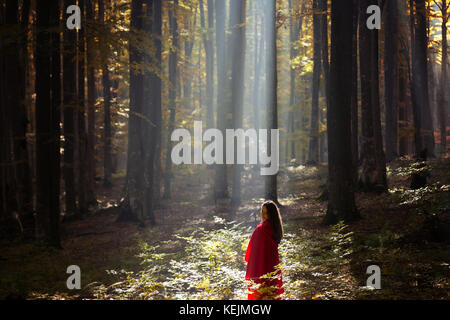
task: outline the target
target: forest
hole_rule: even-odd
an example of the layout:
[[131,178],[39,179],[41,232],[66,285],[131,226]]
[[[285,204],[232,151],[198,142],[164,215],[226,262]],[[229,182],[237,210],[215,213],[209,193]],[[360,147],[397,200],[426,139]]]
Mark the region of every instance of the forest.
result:
[[[282,300],[450,299],[450,142],[448,60],[450,0],[0,0],[0,299],[75,300],[81,299],[208,300],[247,299],[245,252],[253,231],[261,220],[261,204],[270,199],[280,207],[284,233],[278,249],[284,290]],[[381,286],[368,286],[369,268],[375,266],[380,270]],[[69,285],[72,270],[78,270],[82,278],[74,287]]]

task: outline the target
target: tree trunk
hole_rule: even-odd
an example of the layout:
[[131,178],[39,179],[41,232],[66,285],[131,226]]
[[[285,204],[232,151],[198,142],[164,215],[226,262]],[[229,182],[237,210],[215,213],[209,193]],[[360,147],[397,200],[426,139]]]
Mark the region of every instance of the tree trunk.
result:
[[321,16],[319,10],[319,0],[313,0],[313,47],[314,55],[313,60],[314,64],[313,69],[312,92],[312,98],[311,117],[310,130],[309,153],[309,158],[308,163],[315,166],[319,161],[319,100],[320,76],[322,67],[321,62],[321,38],[322,34],[321,29]]
[[385,93],[386,115],[386,129],[385,133],[386,149],[386,160],[389,162],[398,157],[398,132],[399,108],[398,104],[399,90],[399,80],[398,76],[399,72],[399,65],[398,61],[399,53],[399,43],[398,39],[399,33],[399,13],[398,2],[396,1],[387,1],[385,11],[386,16],[384,32],[385,30],[385,73]]
[[442,52],[441,69],[440,91],[439,98],[439,122],[441,139],[440,144],[441,154],[441,158],[445,155],[447,148],[446,144],[447,136],[447,116],[448,118],[447,107],[448,82],[447,75],[448,53],[447,31],[448,13],[447,11],[450,5],[446,0],[441,0],[441,8],[442,22],[441,27],[442,41],[441,48]]
[[[102,58],[102,73],[104,108],[104,131],[103,135],[104,149],[104,164],[103,162],[104,174],[103,185],[106,187],[111,187],[112,185],[111,179],[112,171],[111,144],[111,83],[108,62],[108,48],[106,48],[107,52],[105,52]],[[99,0],[99,18],[106,26],[107,18],[105,8],[105,0]]]
[[155,52],[155,60],[157,73],[152,81],[153,85],[154,103],[155,123],[156,127],[155,138],[155,153],[154,176],[154,207],[158,205],[160,200],[161,158],[161,77],[161,59],[162,45],[161,41],[162,27],[162,0],[153,0],[153,7],[152,11],[153,17],[152,30],[154,38]]
[[78,52],[77,56],[78,72],[78,94],[77,98],[78,122],[79,150],[79,161],[80,165],[78,169],[78,210],[80,217],[87,213],[88,209],[87,198],[88,185],[87,183],[88,179],[87,175],[88,171],[83,168],[82,166],[87,163],[87,142],[88,138],[86,128],[85,109],[86,105],[85,100],[85,83],[86,65],[85,56],[86,52],[85,35],[85,31],[86,24],[84,23],[85,19],[84,10],[85,4],[85,0],[79,0],[78,4],[81,11],[81,18],[82,24],[81,28],[78,32]]
[[[243,106],[244,84],[245,43],[245,22],[246,4],[245,0],[236,0],[231,2],[230,13],[230,26],[232,30],[232,38],[231,42],[232,50],[232,104],[233,128],[237,129],[242,128],[243,122]],[[233,185],[232,190],[232,205],[238,205],[241,203],[241,177],[242,165],[237,164],[237,152],[238,146],[234,143],[234,163],[232,173],[232,181]]]
[[95,4],[93,0],[88,0],[86,4],[86,15],[89,23],[87,27],[89,31],[87,34],[87,66],[88,64],[87,73],[87,115],[88,119],[87,138],[87,181],[86,185],[87,189],[87,200],[89,204],[96,204],[95,185],[96,168],[95,153],[96,136],[95,127],[96,120],[95,117],[96,91],[96,83],[94,61],[95,61],[96,51],[95,39],[93,32],[89,26],[94,22]]
[[[225,30],[225,17],[226,13],[225,0],[216,0],[215,6],[216,20],[216,41],[217,63],[217,80],[218,84],[217,103],[218,112],[217,113],[217,127],[224,135],[227,124],[227,115],[226,94],[225,85],[227,81],[226,76],[227,65],[225,57],[226,50],[225,41],[226,43]],[[216,166],[216,175],[214,189],[215,199],[228,198],[227,168],[225,164],[225,152],[222,159],[224,164]]]
[[[268,8],[267,12],[269,13],[266,20],[267,57],[266,61],[267,79],[266,87],[267,89],[267,126],[268,134],[267,151],[271,150],[272,139],[271,138],[271,129],[278,129],[278,115],[277,90],[278,86],[277,65],[277,23],[276,19],[277,13],[276,0],[272,0],[266,4]],[[272,175],[267,175],[265,178],[265,197],[267,200],[271,200],[278,203],[277,182],[277,174]],[[277,154],[274,161],[279,161]],[[273,160],[274,155],[271,155]]]
[[171,139],[171,135],[174,129],[176,112],[177,78],[177,62],[178,58],[177,54],[178,42],[178,33],[177,14],[178,0],[174,0],[173,4],[169,10],[169,15],[170,31],[172,38],[172,47],[169,56],[169,111],[170,109],[168,132],[166,160],[165,183],[163,199],[171,199],[171,181],[172,175],[171,168],[172,164],[171,155],[172,144]]
[[378,5],[378,1],[370,0],[361,0],[360,7],[359,41],[361,88],[362,110],[362,131],[363,143],[362,150],[363,156],[361,182],[364,191],[384,191],[387,189],[386,178],[386,170],[384,153],[382,143],[379,94],[378,51],[378,30],[369,30],[364,23],[367,19],[366,11],[368,6],[373,5]]
[[323,223],[334,224],[340,220],[349,221],[356,219],[359,215],[355,203],[352,172],[351,127],[351,87],[352,57],[353,3],[350,1],[332,0],[331,17],[332,22],[331,29],[330,87],[330,103],[327,113],[329,165],[329,177],[328,190],[329,194],[328,209]]
[[[427,15],[425,3],[425,0],[415,0],[416,11],[415,36],[414,45],[415,43],[415,61],[416,69],[414,73],[416,77],[415,86],[415,91],[418,105],[419,105],[422,132],[424,145],[428,156],[434,157],[434,133],[431,116],[429,100],[427,49],[428,44],[427,27]],[[415,152],[420,152],[423,150],[417,151]]]
[[[76,205],[75,166],[74,156],[75,138],[75,125],[74,114],[77,107],[76,76],[76,30],[70,30],[64,27],[64,39],[63,43],[64,47],[63,62],[63,97],[64,109],[63,113],[64,119],[63,123],[64,135],[64,172],[65,194],[66,216],[76,215],[77,211]],[[73,3],[70,0],[65,0],[64,5],[65,9]]]
[[422,118],[420,110],[420,105],[417,91],[420,91],[417,75],[418,75],[418,66],[416,62],[416,56],[415,23],[414,4],[414,0],[409,0],[410,16],[410,28],[411,50],[411,68],[409,68],[409,72],[410,76],[409,82],[411,94],[411,101],[413,113],[414,130],[414,139],[415,153],[417,157],[421,151],[422,152],[424,144],[423,140],[422,131]]
[[143,133],[146,125],[145,121],[144,106],[144,77],[139,68],[143,61],[142,55],[137,43],[137,35],[140,35],[143,29],[143,13],[142,0],[133,0],[131,3],[131,11],[130,32],[132,36],[129,43],[130,81],[130,106],[128,128],[128,141],[126,195],[118,221],[124,221],[129,220],[143,223],[146,192],[145,187],[145,165],[144,161],[145,157],[145,143]]
[[[207,107],[207,128],[213,128],[214,126],[213,100],[214,96],[214,86],[213,88],[214,80],[214,52],[213,41],[211,31],[214,26],[214,2],[211,0],[207,0],[208,14],[208,27],[207,31],[203,35],[203,40],[205,52],[206,66],[206,85]],[[202,29],[205,29],[205,17],[203,4],[203,0],[200,0],[201,23]]]
[[1,138],[7,140],[10,152],[6,153],[8,157],[7,169],[9,180],[7,191],[12,195],[5,200],[10,204],[8,210],[10,214],[14,212],[20,215],[27,236],[32,229],[33,225],[32,206],[32,197],[31,180],[28,155],[28,148],[26,136],[28,123],[26,106],[25,101],[25,89],[26,61],[27,53],[26,38],[27,22],[29,5],[22,5],[22,12],[26,17],[26,21],[19,21],[19,9],[17,1],[6,0],[5,17],[5,23],[10,28],[16,28],[21,27],[21,32],[13,38],[11,37],[6,45],[4,50],[5,74],[5,114],[4,124],[7,134]]
[[351,78],[352,76],[351,99],[351,136],[352,156],[352,160],[353,182],[356,187],[358,180],[359,156],[359,136],[358,93],[358,43],[359,11],[358,0],[352,0],[354,5],[353,12],[353,24],[352,33],[353,37],[352,52],[352,71]]
[[36,210],[37,228],[37,238],[55,247],[60,247],[59,224],[60,213],[59,206],[59,172],[60,168],[59,159],[59,122],[60,104],[59,77],[60,73],[59,66],[59,32],[48,33],[52,29],[59,29],[59,8],[57,1],[52,1],[49,6],[47,1],[38,0],[36,7],[36,25],[37,29],[35,62],[36,66],[36,140],[37,146],[36,150],[37,188],[37,206]]

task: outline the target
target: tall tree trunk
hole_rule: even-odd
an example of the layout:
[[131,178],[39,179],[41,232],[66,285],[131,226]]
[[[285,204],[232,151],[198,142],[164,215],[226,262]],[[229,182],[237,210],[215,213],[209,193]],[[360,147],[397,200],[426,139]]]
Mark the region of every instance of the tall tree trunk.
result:
[[329,181],[328,190],[329,194],[328,209],[323,223],[332,224],[340,220],[351,221],[359,216],[355,203],[352,172],[351,127],[351,88],[352,57],[353,3],[350,1],[332,0],[331,9],[331,48],[330,71],[330,103],[327,112],[329,161]]
[[409,1],[410,16],[409,14],[410,22],[410,28],[411,50],[411,66],[409,69],[409,82],[411,94],[411,101],[413,114],[414,130],[415,128],[414,137],[414,141],[415,151],[416,157],[422,151],[424,147],[424,143],[422,133],[422,115],[421,117],[419,98],[418,92],[420,89],[418,82],[418,65],[416,62],[416,56],[415,23],[414,4],[414,0]]
[[9,159],[7,167],[10,176],[9,183],[7,190],[11,195],[6,201],[13,206],[9,206],[10,213],[15,212],[21,217],[22,223],[27,235],[31,232],[33,227],[31,178],[29,166],[28,148],[26,136],[28,123],[26,106],[25,101],[25,83],[27,50],[26,41],[29,3],[25,2],[22,6],[21,11],[25,21],[19,21],[19,7],[17,1],[6,0],[5,17],[5,23],[10,28],[20,28],[20,33],[10,38],[4,52],[5,70],[5,94],[6,100],[5,102],[6,114],[4,126],[9,130],[5,136],[2,135],[2,139],[7,139],[11,152],[7,153]]
[[260,56],[263,51],[262,49],[263,45],[264,37],[258,37],[258,6],[260,3],[259,1],[254,3],[253,8],[254,33],[254,44],[255,48],[254,55],[254,72],[253,74],[254,78],[252,92],[253,114],[253,125],[256,130],[258,130],[260,125],[259,122],[259,93],[261,60]]
[[59,222],[60,215],[59,204],[59,172],[60,168],[59,159],[59,122],[60,104],[59,77],[60,73],[59,66],[59,32],[50,33],[49,30],[54,29],[58,30],[60,13],[57,1],[52,1],[49,6],[47,1],[38,0],[36,4],[36,25],[37,29],[35,62],[36,66],[36,140],[37,146],[36,150],[37,188],[37,206],[36,210],[37,228],[37,238],[55,247],[60,247]]
[[153,0],[153,6],[152,13],[153,17],[152,22],[152,31],[154,39],[156,71],[152,80],[154,107],[154,112],[156,129],[155,136],[155,153],[154,176],[154,207],[158,205],[160,200],[161,158],[161,75],[162,70],[161,63],[162,44],[161,40],[162,30],[162,0]]
[[169,10],[169,15],[170,31],[172,38],[172,47],[169,56],[169,107],[170,113],[169,118],[168,133],[167,148],[166,159],[165,182],[164,193],[163,198],[167,199],[171,199],[171,183],[172,175],[171,168],[172,164],[171,155],[172,144],[171,139],[171,135],[174,129],[176,112],[177,80],[177,62],[178,58],[177,54],[178,42],[178,33],[177,14],[178,0],[174,0],[173,4]]
[[314,64],[313,69],[312,92],[311,122],[310,127],[309,156],[308,164],[316,165],[319,161],[319,100],[320,76],[322,67],[321,62],[321,35],[322,37],[321,28],[321,15],[319,5],[319,0],[313,0],[313,49],[314,53],[313,62]]
[[[188,34],[184,36],[186,40],[184,42],[184,55],[185,67],[187,71],[182,75],[183,93],[183,97],[184,103],[188,109],[193,110],[195,109],[194,104],[192,101],[192,84],[193,80],[192,73],[188,71],[192,68],[192,64],[191,60],[193,49],[194,43],[192,35],[192,26],[196,26],[197,11],[193,12],[192,7],[190,7],[191,11],[193,15],[193,23],[191,16],[187,17],[187,22],[185,28]],[[200,9],[203,13],[203,7],[201,4]],[[202,27],[204,29],[204,22]]]
[[442,53],[441,68],[440,93],[439,94],[439,122],[441,139],[440,144],[441,153],[441,157],[444,156],[447,149],[446,143],[447,137],[447,120],[448,114],[447,110],[448,106],[447,101],[448,87],[447,69],[448,59],[447,24],[449,16],[447,12],[450,4],[447,0],[442,0],[440,9],[441,9],[442,20],[441,29],[442,38],[441,49]]
[[79,152],[79,161],[80,165],[78,169],[78,210],[80,217],[88,212],[87,195],[88,187],[87,183],[88,179],[87,175],[88,171],[81,167],[87,163],[87,142],[88,138],[86,129],[85,106],[86,108],[85,97],[85,88],[86,60],[85,62],[86,47],[85,30],[86,24],[84,23],[85,19],[85,14],[84,9],[86,0],[79,0],[78,4],[81,11],[81,18],[82,24],[81,28],[78,32],[78,52],[77,56],[78,72],[78,93],[77,100],[78,120]]
[[[289,159],[295,159],[295,140],[292,136],[295,130],[295,125],[294,110],[297,102],[295,89],[296,87],[296,74],[295,70],[292,66],[290,69],[290,92],[289,90],[290,98],[289,102],[288,125],[288,137],[286,140],[286,158],[289,163]],[[295,47],[297,43],[299,35],[303,20],[303,16],[299,16],[300,18],[298,22],[299,26],[297,26],[297,19],[294,19],[294,12],[296,9],[293,4],[293,0],[289,0],[290,18],[291,22],[289,31],[290,47],[290,61],[294,60],[298,53]],[[300,11],[301,15],[303,14],[305,9],[306,1],[302,1],[302,7]],[[254,80],[259,82],[259,79]],[[261,37],[262,40],[265,37]]]
[[433,131],[429,99],[427,49],[428,45],[427,26],[427,16],[425,0],[414,0],[416,8],[415,38],[414,42],[415,46],[415,61],[413,62],[416,66],[415,74],[416,78],[415,85],[415,90],[416,96],[420,110],[421,126],[424,145],[428,156],[434,157],[434,129]]
[[[102,53],[105,55],[102,58],[102,82],[103,88],[104,110],[104,131],[103,135],[104,149],[104,164],[103,162],[104,174],[103,184],[106,188],[112,186],[111,178],[112,172],[111,140],[111,88],[111,84],[109,68],[108,64],[109,54],[109,48],[105,48],[106,52]],[[105,10],[105,2],[108,0],[99,0],[99,18],[103,23],[106,30],[107,18]]]
[[137,34],[141,35],[143,28],[143,0],[132,0],[131,5],[131,17],[130,28],[131,38],[129,43],[130,81],[130,106],[128,128],[128,146],[126,192],[125,201],[120,215],[118,219],[123,221],[128,220],[137,221],[143,224],[144,215],[146,191],[145,180],[145,165],[144,161],[145,157],[144,149],[146,148],[145,142],[147,137],[142,136],[147,124],[145,119],[144,108],[144,77],[138,66],[142,65],[143,59],[142,54],[138,47],[137,38]]
[[95,6],[94,0],[87,0],[86,7],[86,16],[89,23],[87,27],[88,31],[87,36],[87,66],[88,64],[87,73],[87,115],[88,119],[87,138],[87,181],[86,185],[87,189],[88,204],[96,204],[95,185],[96,168],[95,153],[96,136],[95,127],[96,120],[95,117],[96,91],[96,82],[94,62],[95,62],[96,53],[95,37],[93,33],[93,27],[90,28],[94,22]]
[[[267,151],[271,150],[272,139],[271,138],[272,129],[278,129],[278,101],[277,90],[278,86],[277,63],[277,13],[276,0],[272,0],[266,4],[268,7],[266,21],[267,56],[266,62],[267,78],[266,89],[267,87],[267,126],[268,133]],[[278,203],[277,182],[278,173],[273,175],[267,175],[265,178],[265,198]],[[275,155],[271,154],[272,160],[278,161],[279,154]]]
[[[214,86],[213,88],[214,80],[214,52],[213,41],[211,32],[214,25],[214,2],[211,0],[207,0],[208,15],[207,19],[208,23],[207,31],[203,35],[203,40],[205,52],[206,66],[206,87],[207,109],[207,128],[213,128],[214,126],[213,100],[214,96]],[[205,28],[205,17],[203,4],[203,0],[200,0],[201,21],[201,25],[204,30]]]
[[398,131],[399,109],[398,103],[399,93],[399,65],[398,61],[399,55],[399,15],[398,0],[386,2],[385,14],[386,16],[384,32],[385,38],[385,73],[385,93],[386,115],[386,128],[385,132],[386,150],[386,159],[389,163],[398,156]]
[[359,132],[358,97],[358,37],[359,15],[359,9],[358,0],[352,0],[354,5],[353,12],[353,24],[352,33],[353,37],[352,52],[352,72],[351,77],[352,81],[351,94],[351,136],[352,156],[352,160],[353,182],[356,187],[358,180],[359,154]]
[[[74,152],[75,142],[75,119],[74,114],[77,107],[76,76],[76,30],[71,30],[64,27],[64,32],[63,79],[63,97],[64,109],[63,113],[64,119],[63,123],[64,135],[64,172],[65,194],[66,216],[73,215],[77,213],[76,201],[75,170]],[[64,2],[65,9],[72,4],[72,1],[66,0]]]
[[[156,145],[156,132],[158,128],[156,124],[157,120],[156,117],[157,111],[154,109],[160,107],[158,104],[160,92],[154,92],[159,89],[155,85],[155,80],[159,75],[154,72],[145,71],[144,74],[144,91],[143,114],[149,121],[143,122],[142,132],[141,132],[143,144],[144,180],[144,188],[143,211],[144,218],[148,218],[152,226],[156,223],[153,210],[154,206],[154,194],[153,190],[154,184],[154,164]],[[150,38],[154,39],[153,30],[153,21],[159,19],[153,14],[154,0],[145,0],[146,8],[143,27],[146,35]],[[148,53],[145,53],[143,62],[145,66],[152,61]]]
[[[232,102],[233,128],[237,129],[242,128],[243,122],[244,75],[245,51],[245,30],[246,0],[237,0],[231,2],[230,13],[231,22],[230,26],[232,30],[232,39],[231,43],[232,49]],[[241,203],[241,177],[242,165],[236,163],[238,146],[234,143],[235,147],[234,151],[235,161],[233,167],[232,182],[233,180],[232,195],[232,204],[237,205]]]
[[[226,76],[227,65],[225,56],[226,50],[225,22],[226,14],[225,0],[216,0],[215,6],[216,20],[216,41],[217,63],[217,80],[218,84],[217,103],[218,112],[217,113],[217,127],[224,135],[227,125],[227,116],[226,93],[225,86],[227,81]],[[216,165],[216,175],[214,189],[215,199],[228,198],[227,168],[225,164],[225,154],[223,154],[223,165]]]
[[[319,0],[319,9],[321,13],[321,40],[322,62],[322,66],[324,78],[324,87],[325,97],[327,109],[328,109],[330,97],[329,88],[329,43],[328,38],[328,0]],[[325,149],[326,134],[319,134],[320,142],[320,154],[319,161],[324,161],[323,157]],[[325,122],[325,116],[324,112],[319,110],[321,116],[320,117],[322,122]]]
[[[2,164],[0,167],[0,220],[4,221],[3,220],[7,218],[7,214],[6,201],[7,198],[6,193],[7,188],[6,185],[6,165],[4,165],[8,162],[7,153],[7,137],[6,122],[7,124],[6,115],[6,78],[4,53],[4,49],[6,37],[2,37],[0,40],[0,134],[2,138],[0,140],[0,163]],[[4,27],[5,21],[4,8],[3,4],[0,8],[0,26]]]
[[385,191],[387,188],[385,158],[382,143],[379,94],[378,51],[378,30],[369,30],[364,22],[368,17],[366,11],[368,6],[373,5],[378,5],[378,1],[370,0],[361,0],[360,7],[359,41],[361,88],[362,110],[363,162],[363,168],[361,178],[362,186],[365,191]]

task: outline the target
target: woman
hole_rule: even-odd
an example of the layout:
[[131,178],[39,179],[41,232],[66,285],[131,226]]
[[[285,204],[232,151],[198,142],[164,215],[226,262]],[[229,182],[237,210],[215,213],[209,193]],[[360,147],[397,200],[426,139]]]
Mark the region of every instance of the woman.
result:
[[261,211],[261,223],[257,226],[252,235],[246,252],[245,259],[247,263],[246,280],[250,281],[248,299],[251,300],[274,299],[279,299],[279,295],[283,293],[281,273],[280,270],[275,268],[279,263],[278,246],[283,236],[282,219],[278,208],[273,201],[267,201],[263,203]]

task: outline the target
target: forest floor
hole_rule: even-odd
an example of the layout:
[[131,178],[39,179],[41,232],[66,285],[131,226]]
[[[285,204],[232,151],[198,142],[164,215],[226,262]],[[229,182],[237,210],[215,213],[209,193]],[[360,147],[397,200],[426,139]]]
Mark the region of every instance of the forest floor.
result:
[[[115,175],[113,189],[98,189],[99,205],[81,220],[62,222],[62,250],[51,249],[28,242],[18,241],[0,244],[0,298],[53,299],[246,299],[245,266],[243,259],[249,238],[259,219],[259,211],[262,200],[255,195],[262,194],[263,184],[257,171],[248,168],[243,174],[242,205],[238,208],[231,208],[226,201],[213,202],[210,195],[213,171],[192,166],[175,168],[172,201],[164,200],[155,212],[157,225],[143,227],[131,222],[116,222],[123,181],[123,172]],[[326,181],[326,167],[291,166],[282,168],[279,177],[280,202],[284,205],[282,212],[285,234],[279,248],[285,293],[285,299],[450,299],[450,159],[427,161],[428,186],[417,190],[409,190],[410,174],[416,170],[411,159],[396,160],[388,168],[389,193],[383,194],[357,194],[357,204],[362,218],[354,223],[325,226],[321,224],[327,203],[317,200]],[[67,275],[66,270],[69,265],[78,265],[81,269],[82,290],[69,290],[66,285]],[[366,287],[366,268],[371,265],[379,265],[381,272],[381,290],[376,290]]]

